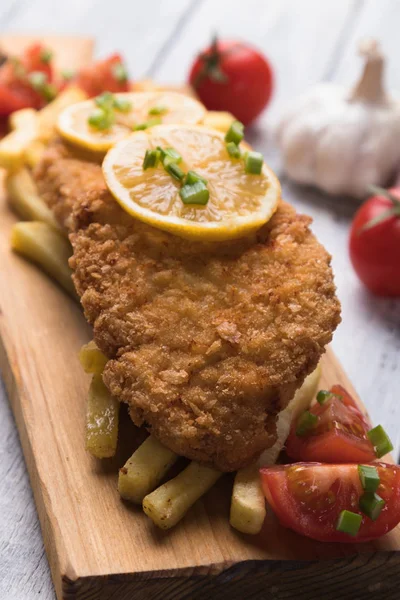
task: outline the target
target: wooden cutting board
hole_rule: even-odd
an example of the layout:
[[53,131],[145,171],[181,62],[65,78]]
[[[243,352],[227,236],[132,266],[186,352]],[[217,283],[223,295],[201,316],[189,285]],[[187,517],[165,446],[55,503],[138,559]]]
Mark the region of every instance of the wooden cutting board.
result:
[[[92,336],[79,307],[43,274],[9,250],[9,232],[16,218],[8,211],[1,179],[0,189],[0,365],[16,420],[35,497],[45,544],[58,599],[79,600],[154,600],[227,598],[231,600],[292,598],[301,599],[376,598],[397,599],[400,578],[400,532],[399,528],[373,544],[322,544],[299,536],[279,526],[271,513],[258,537],[242,535],[231,529],[228,522],[232,477],[227,475],[197,504],[174,530],[167,532],[157,530],[139,508],[121,502],[116,488],[117,470],[131,453],[142,435],[127,419],[123,420],[122,443],[114,460],[97,461],[84,451],[85,402],[89,381],[79,365],[77,351]],[[330,350],[323,358],[323,388],[340,382],[354,392],[352,386]],[[76,40],[53,38],[52,45],[71,67],[68,49],[76,44]],[[92,44],[88,41],[77,56],[90,56]],[[21,47],[13,40],[14,49]]]

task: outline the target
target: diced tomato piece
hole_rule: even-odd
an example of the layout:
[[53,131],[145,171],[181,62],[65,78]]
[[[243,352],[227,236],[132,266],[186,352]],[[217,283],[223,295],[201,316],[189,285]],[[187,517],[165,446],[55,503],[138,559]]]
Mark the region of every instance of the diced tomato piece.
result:
[[129,90],[129,83],[125,67],[121,56],[117,52],[105,60],[99,61],[81,69],[74,83],[81,87],[90,97],[97,96],[105,91],[109,91],[114,93],[121,92],[125,92]]

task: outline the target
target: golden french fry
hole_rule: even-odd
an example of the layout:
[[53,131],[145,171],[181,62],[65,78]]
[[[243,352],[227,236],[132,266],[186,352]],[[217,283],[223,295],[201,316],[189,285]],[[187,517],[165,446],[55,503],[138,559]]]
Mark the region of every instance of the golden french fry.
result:
[[158,488],[143,499],[143,509],[147,516],[159,527],[165,530],[169,529],[175,525],[181,520],[192,505],[213,486],[223,473],[192,461],[181,473]]
[[119,402],[113,398],[103,382],[101,375],[94,374],[89,390],[87,406],[86,431],[86,448],[95,458],[107,458],[115,455],[118,438],[119,408]]
[[230,517],[230,525],[243,533],[256,534],[261,530],[266,512],[264,495],[262,491],[259,473],[259,467],[275,463],[287,438],[292,420],[302,411],[308,408],[316,394],[321,373],[321,368],[319,364],[314,372],[306,378],[303,384],[297,391],[294,397],[285,410],[280,413],[277,423],[277,440],[274,445],[263,453],[257,463],[246,468],[239,470],[235,478],[232,494]]
[[108,360],[106,356],[102,353],[93,340],[81,347],[79,354],[79,359],[82,366],[85,372],[91,374],[101,374]]
[[36,120],[38,114],[36,110],[32,108],[26,108],[15,111],[11,114],[9,118],[9,124],[11,129],[13,130],[26,127],[30,127]]
[[68,260],[72,251],[68,240],[56,230],[47,224],[41,222],[33,221],[31,222],[19,222],[13,226],[11,234],[11,245],[12,249],[37,265],[45,272],[57,281],[72,297],[76,299],[76,294],[71,277],[71,270],[68,265]]
[[24,162],[32,169],[38,164],[41,159],[46,148],[45,144],[39,140],[33,140],[26,149],[24,155]]
[[232,495],[230,514],[230,523],[232,527],[244,533],[251,534],[257,534],[261,529],[266,515],[265,498],[261,487],[258,463],[254,464],[238,471],[235,478]]
[[46,223],[59,231],[59,226],[52,212],[37,193],[36,185],[29,171],[25,168],[22,168],[17,171],[8,173],[6,180],[6,187],[9,203],[12,209],[23,219],[27,220],[40,221]]
[[38,113],[38,137],[43,142],[48,142],[53,136],[56,130],[56,125],[59,114],[67,107],[70,105],[87,99],[87,96],[84,91],[77,87],[71,86],[66,88],[50,103]]
[[204,126],[219,130],[224,133],[227,132],[231,124],[235,119],[235,118],[231,113],[223,111],[208,111],[205,117],[203,122]]
[[38,133],[38,124],[37,111],[26,109],[30,112],[25,112],[14,119],[16,126],[13,130],[0,141],[0,166],[8,170],[15,170],[19,168],[23,165],[25,150],[37,137]]
[[169,469],[176,461],[178,457],[175,453],[168,449],[159,442],[153,436],[149,436],[137,449],[119,472],[118,489],[121,497],[134,503],[141,504],[145,496],[154,490],[163,478]]

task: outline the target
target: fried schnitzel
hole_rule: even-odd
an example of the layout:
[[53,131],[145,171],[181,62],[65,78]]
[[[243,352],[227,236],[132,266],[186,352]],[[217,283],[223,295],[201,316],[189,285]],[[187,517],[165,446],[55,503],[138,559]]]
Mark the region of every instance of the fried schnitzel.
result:
[[74,281],[88,321],[93,325],[95,341],[109,359],[102,377],[112,394],[127,404],[133,421],[139,426],[144,424],[153,435],[176,453],[226,471],[232,471],[247,465],[276,440],[276,415],[285,407],[305,378],[316,366],[340,319],[340,306],[336,297],[329,255],[310,231],[311,218],[298,215],[287,203],[281,202],[274,217],[253,236],[228,242],[189,242],[135,220],[122,210],[107,190],[99,164],[78,158],[62,142],[56,142],[48,151],[35,173],[39,191],[63,226],[69,231],[74,252],[71,262]]

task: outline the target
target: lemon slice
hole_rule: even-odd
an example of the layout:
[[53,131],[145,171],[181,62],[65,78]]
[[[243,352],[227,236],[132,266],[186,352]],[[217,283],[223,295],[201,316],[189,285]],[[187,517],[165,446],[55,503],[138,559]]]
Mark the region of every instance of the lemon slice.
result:
[[115,122],[110,128],[102,131],[91,126],[88,121],[89,117],[96,111],[97,107],[94,99],[83,101],[70,106],[61,113],[58,119],[57,128],[60,135],[70,142],[95,152],[105,152],[116,143],[130,135],[135,127],[149,125],[156,122],[168,124],[178,123],[189,124],[196,124],[202,122],[207,112],[204,106],[198,101],[183,94],[172,92],[132,92],[113,95],[117,100],[129,103],[131,108],[126,112],[114,110]]
[[[200,126],[174,125],[160,125],[144,131],[139,131],[114,146],[107,154],[103,162],[103,172],[108,188],[125,211],[138,219],[155,227],[189,239],[220,241],[241,237],[257,229],[270,219],[277,207],[281,194],[279,181],[271,170],[264,164],[260,175],[246,174],[243,159],[232,159],[226,149],[224,135],[220,132]],[[163,148],[174,148],[182,157],[179,167],[186,173],[191,170],[206,179],[209,192],[209,200],[205,206],[183,204],[179,192],[183,185],[171,176],[160,163],[155,167],[143,170],[143,161],[146,150],[156,149],[158,145]],[[242,145],[242,149],[247,149],[248,145]]]

